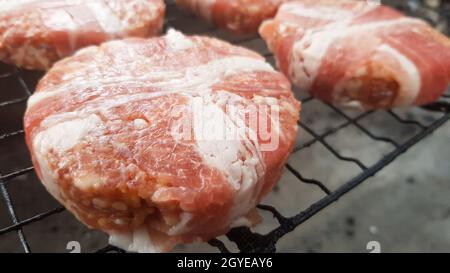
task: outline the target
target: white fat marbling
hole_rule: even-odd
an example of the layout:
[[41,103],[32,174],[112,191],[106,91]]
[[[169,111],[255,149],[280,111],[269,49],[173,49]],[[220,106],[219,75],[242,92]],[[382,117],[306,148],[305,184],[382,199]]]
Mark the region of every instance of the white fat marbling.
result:
[[157,245],[152,241],[146,228],[142,227],[131,231],[131,232],[127,233],[118,233],[110,232],[110,236],[109,241],[110,244],[121,248],[127,251],[133,252],[144,253],[158,253],[162,252],[161,247]]
[[418,96],[420,92],[421,88],[421,75],[417,65],[413,62],[406,56],[387,44],[383,44],[377,49],[380,51],[386,52],[392,56],[396,60],[397,60],[403,70],[404,73],[401,73],[400,79],[401,83],[400,85],[402,89],[400,92],[401,96],[398,97],[398,101],[394,103],[399,106],[403,106],[412,105]]
[[[57,123],[41,131],[35,138],[35,142],[39,142],[39,146],[35,144],[34,148],[36,148],[47,151],[52,150],[60,154],[61,154],[78,144],[88,135],[97,130],[101,130],[102,120],[96,115],[89,115],[88,117],[84,118],[70,120]],[[43,122],[43,126],[45,126],[45,122]]]
[[423,24],[419,20],[408,18],[401,18],[399,19],[373,22],[360,25],[349,25],[352,21],[346,20],[333,23],[319,29],[308,30],[302,39],[298,40],[293,46],[292,55],[292,61],[290,65],[290,74],[295,84],[302,90],[309,91],[317,76],[320,68],[329,49],[336,40],[360,33],[373,32],[380,28],[393,27],[403,24],[411,24],[411,22]]
[[219,170],[227,178],[229,183],[236,191],[236,195],[233,206],[230,212],[229,219],[230,226],[238,218],[246,214],[257,205],[256,203],[263,184],[262,179],[265,173],[265,165],[262,158],[261,149],[257,139],[256,132],[247,127],[239,115],[235,115],[231,116],[224,112],[221,103],[216,102],[242,98],[235,95],[224,92],[220,92],[214,100],[208,101],[206,97],[196,98],[192,101],[193,117],[193,129],[198,151],[208,165]]
[[181,51],[186,50],[195,46],[195,45],[190,39],[190,38],[177,31],[173,29],[169,29],[166,36],[165,37],[167,43],[170,48],[175,51]]

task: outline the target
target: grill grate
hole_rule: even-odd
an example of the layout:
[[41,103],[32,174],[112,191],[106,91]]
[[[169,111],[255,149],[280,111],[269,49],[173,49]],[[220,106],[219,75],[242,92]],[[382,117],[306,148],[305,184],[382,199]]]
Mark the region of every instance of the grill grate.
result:
[[[294,150],[293,156],[298,155],[307,149],[315,145],[320,145],[333,155],[336,160],[351,163],[358,167],[358,174],[332,191],[324,182],[311,178],[307,178],[301,174],[300,170],[289,162],[286,167],[286,172],[290,172],[301,183],[311,184],[321,190],[325,196],[311,205],[305,210],[291,217],[284,217],[277,208],[265,205],[257,206],[261,210],[268,211],[275,217],[279,226],[264,235],[254,232],[247,228],[235,228],[227,234],[228,239],[236,243],[241,252],[276,252],[276,244],[278,240],[356,187],[377,173],[424,138],[432,133],[450,119],[450,106],[449,101],[450,95],[448,91],[439,102],[421,108],[419,115],[409,113],[403,114],[396,111],[372,111],[354,114],[345,111],[330,105],[323,105],[335,117],[339,117],[343,122],[334,127],[328,119],[322,119],[318,121],[327,126],[327,130],[319,130],[309,122],[303,121],[299,123],[302,135],[309,135],[310,139],[296,146]],[[20,115],[20,125],[25,103],[32,92],[38,79],[42,76],[41,72],[20,70],[8,65],[0,64],[0,83],[1,89],[0,112],[7,108]],[[180,11],[174,6],[173,1],[167,1],[168,7],[165,29],[172,27],[190,34],[205,34],[218,37],[239,45],[245,46],[258,51],[265,56],[273,64],[274,59],[265,46],[263,41],[256,36],[246,37],[234,37],[217,29],[211,25],[200,21],[187,13]],[[16,233],[24,251],[28,253],[32,250],[27,240],[23,228],[48,217],[66,211],[63,207],[59,206],[24,219],[18,217],[7,185],[15,178],[22,177],[34,171],[32,166],[0,173],[0,189],[12,224],[0,228],[0,243],[6,234]],[[350,127],[354,127],[364,136],[374,141],[388,144],[391,148],[381,159],[372,164],[367,164],[357,157],[344,155],[329,139]],[[410,13],[424,17],[430,15],[430,21],[436,25],[441,27],[443,31],[447,31],[447,23],[450,7],[443,4],[438,10],[427,8],[424,4],[417,1],[404,1],[399,7]],[[411,126],[415,128],[402,141],[386,132],[382,134],[375,131],[373,126],[364,123],[372,117],[380,115],[395,120],[399,126]],[[2,116],[0,131],[0,156],[7,147],[7,140],[18,136],[23,139],[24,130],[13,126],[6,120],[10,118]],[[303,101],[304,108],[303,117],[308,117],[308,104],[321,103],[304,93],[298,97]],[[215,239],[208,243],[223,253],[229,252],[223,241]],[[106,246],[96,252],[122,252],[124,251],[112,246]],[[435,14],[443,14],[437,18]],[[16,94],[24,94],[17,98]]]

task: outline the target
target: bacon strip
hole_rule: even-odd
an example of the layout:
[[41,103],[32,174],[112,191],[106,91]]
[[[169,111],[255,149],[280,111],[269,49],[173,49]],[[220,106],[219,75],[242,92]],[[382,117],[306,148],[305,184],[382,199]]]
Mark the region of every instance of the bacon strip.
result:
[[[188,37],[170,30],[166,36],[147,40],[135,38],[108,42],[98,47],[89,47],[56,64],[39,83],[37,90],[29,100],[24,122],[27,142],[38,175],[50,193],[87,225],[111,234],[111,243],[132,251],[149,252],[169,251],[177,244],[210,239],[226,232],[232,227],[255,224],[254,210],[259,201],[270,191],[281,175],[284,165],[295,142],[300,105],[293,95],[288,80],[268,64],[262,56],[248,50],[214,39],[202,37]],[[255,126],[251,122],[250,116],[265,117],[266,122]],[[269,139],[261,133],[265,131],[271,132]]]
[[260,29],[260,33],[276,56],[281,70],[302,90],[310,92],[315,96],[333,104],[368,109],[428,104],[436,100],[447,90],[450,79],[450,40],[435,30],[424,21],[407,17],[399,12],[386,6],[369,4],[365,1],[346,0],[342,1],[320,0],[304,0],[282,4],[275,19],[264,22]]

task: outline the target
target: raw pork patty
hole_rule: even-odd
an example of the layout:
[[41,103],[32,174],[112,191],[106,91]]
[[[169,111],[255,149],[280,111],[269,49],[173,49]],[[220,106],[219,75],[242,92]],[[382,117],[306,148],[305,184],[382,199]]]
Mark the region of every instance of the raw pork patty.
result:
[[360,108],[386,108],[426,104],[437,100],[447,88],[450,78],[450,40],[423,21],[408,17],[389,7],[369,4],[365,1],[344,0],[340,1],[320,0],[304,0],[283,4],[274,20],[266,21],[261,27],[260,32],[277,58],[280,68],[297,86],[330,103]]
[[176,3],[180,6],[191,11],[207,20],[208,20],[223,28],[236,33],[245,34],[250,34],[257,33],[259,25],[266,19],[271,18],[274,16],[280,4],[291,0],[176,0]]
[[136,38],[107,42],[98,47],[89,47],[56,64],[39,83],[36,93],[29,100],[25,118],[26,137],[37,173],[48,191],[88,226],[105,231],[111,235],[111,243],[131,251],[150,252],[168,251],[178,243],[208,240],[227,231],[232,227],[255,224],[255,206],[268,193],[279,178],[296,138],[300,104],[293,96],[289,82],[282,74],[277,72],[259,55],[251,51],[214,39],[203,37],[187,37],[176,31],[170,31],[166,36],[147,40]]
[[133,36],[140,37],[149,37],[158,34],[162,28],[165,6],[163,0],[28,0],[0,0],[0,60],[23,68],[45,70],[51,67],[53,63],[62,58],[71,55],[78,49],[91,45],[96,45],[109,40]]

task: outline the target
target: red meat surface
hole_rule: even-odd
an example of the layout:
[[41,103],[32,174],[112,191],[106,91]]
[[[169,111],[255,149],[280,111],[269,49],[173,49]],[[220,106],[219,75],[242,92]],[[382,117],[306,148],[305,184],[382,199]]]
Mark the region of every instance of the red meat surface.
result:
[[[86,48],[57,63],[40,82],[36,91],[29,101],[25,117],[26,139],[38,174],[48,191],[88,226],[105,231],[111,235],[111,243],[132,251],[149,252],[169,251],[178,243],[205,241],[224,233],[234,226],[253,225],[258,220],[254,212],[255,207],[270,190],[280,177],[285,163],[295,143],[300,104],[293,96],[289,82],[281,73],[276,72],[259,54],[215,39],[197,36],[188,37],[172,30],[164,37],[148,39],[131,38]],[[255,117],[266,122],[255,122]],[[270,132],[269,138],[262,132]]]
[[315,96],[336,105],[368,109],[387,108],[426,104],[437,100],[447,88],[450,80],[450,40],[422,20],[411,18],[387,6],[371,4],[366,1],[345,0],[341,1],[321,0],[303,0],[283,4],[274,19],[266,21],[260,28],[260,33],[276,56],[280,68],[300,89],[311,93]]
[[205,19],[210,21],[223,28],[232,32],[242,34],[250,34],[257,33],[259,25],[265,20],[273,17],[281,3],[293,0],[176,0],[177,5],[189,10]]
[[164,0],[78,0],[74,1],[68,0],[0,0],[0,60],[21,67],[31,69],[47,70],[53,63],[62,58],[71,55],[78,49],[92,45],[97,45],[105,41],[127,37],[149,37],[157,35],[162,27],[165,8]]

